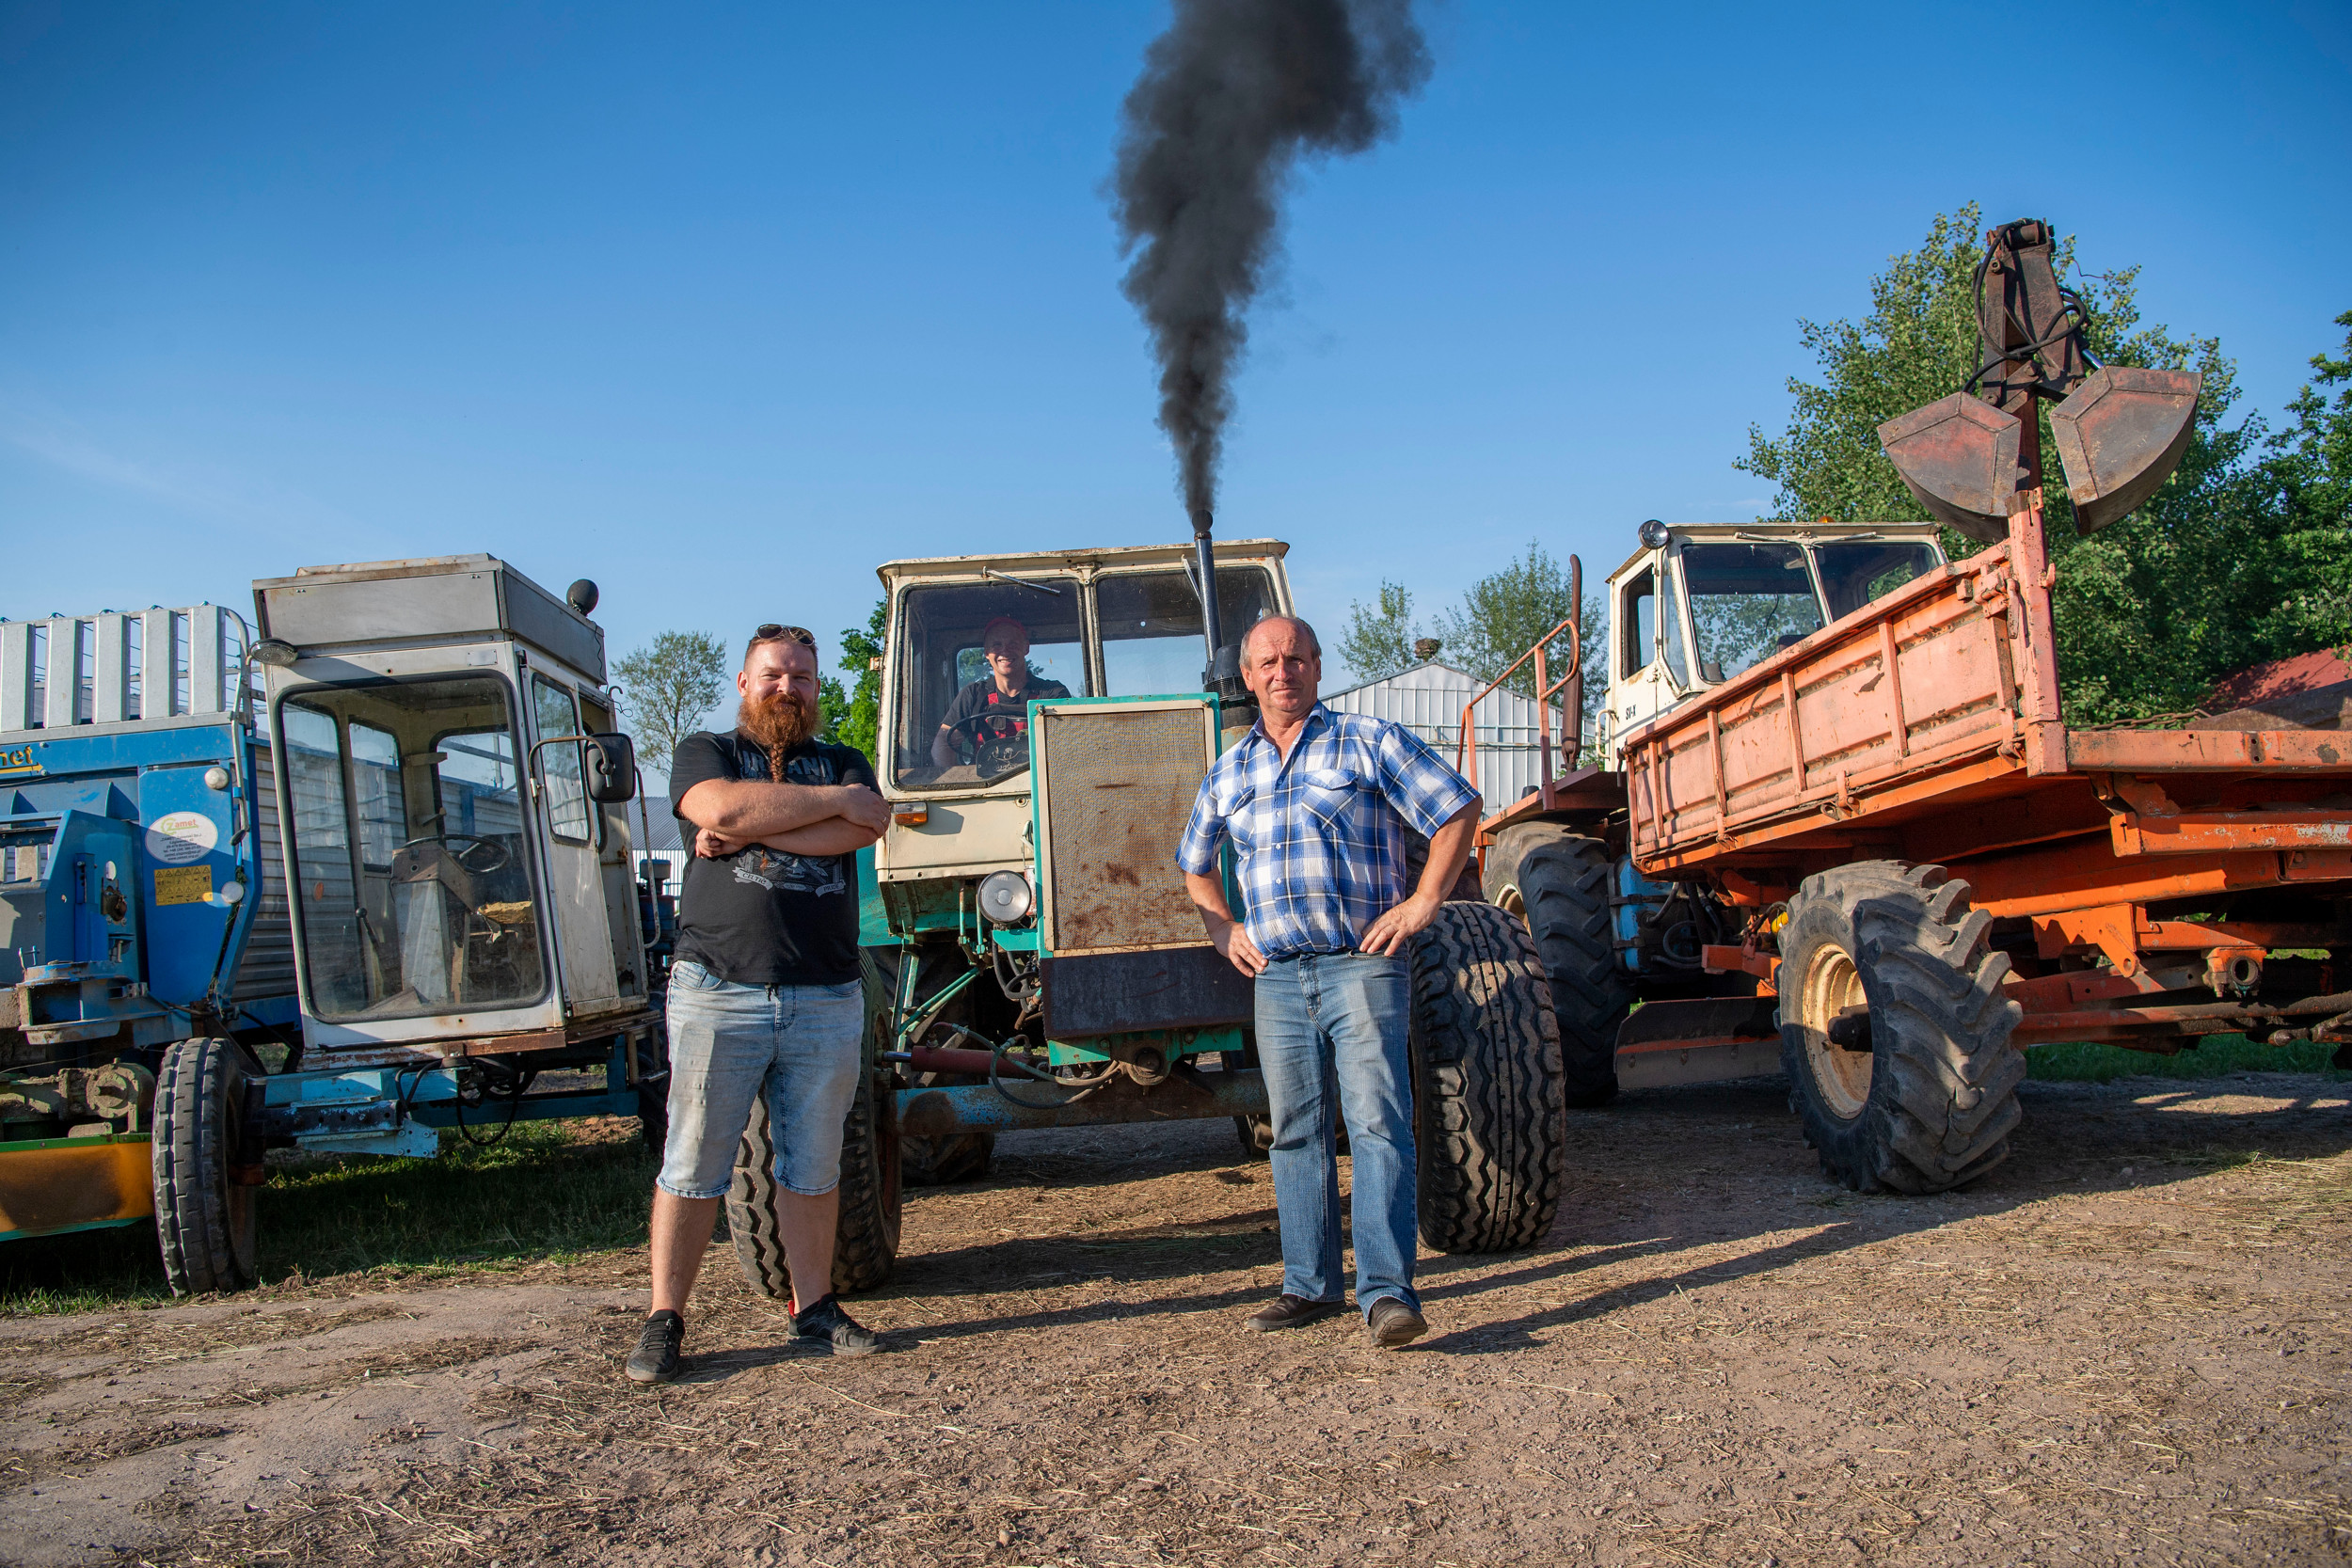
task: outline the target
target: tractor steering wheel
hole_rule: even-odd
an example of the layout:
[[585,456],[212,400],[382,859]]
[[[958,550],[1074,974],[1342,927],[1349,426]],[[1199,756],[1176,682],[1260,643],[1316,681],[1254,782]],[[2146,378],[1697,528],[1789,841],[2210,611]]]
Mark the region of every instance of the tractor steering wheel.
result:
[[983,712],[966,717],[946,727],[951,748],[961,749],[957,736],[969,729],[974,768],[987,778],[1001,777],[1030,765],[1026,735],[1006,736],[982,736],[980,727],[991,722],[1015,722],[1007,714]]
[[[433,844],[440,846],[459,867],[476,875],[483,875],[505,867],[511,861],[510,847],[498,840],[467,833],[423,835],[408,841],[400,847],[405,850],[421,845]],[[450,846],[460,841],[468,847],[462,849],[451,850]]]

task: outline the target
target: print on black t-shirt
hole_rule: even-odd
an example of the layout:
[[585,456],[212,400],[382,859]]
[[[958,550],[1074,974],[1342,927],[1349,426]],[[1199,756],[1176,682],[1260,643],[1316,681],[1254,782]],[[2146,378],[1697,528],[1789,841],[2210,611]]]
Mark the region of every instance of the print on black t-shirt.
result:
[[[857,902],[853,855],[801,856],[755,844],[722,860],[707,860],[694,855],[695,824],[678,816],[685,867],[678,911],[677,958],[697,962],[721,980],[755,985],[836,985],[857,979]],[[669,783],[674,813],[693,785],[707,780],[770,780],[769,757],[759,745],[737,730],[723,736],[705,733],[689,736],[676,749]],[[848,784],[875,787],[873,771],[864,755],[852,748],[806,741],[784,756],[784,784],[822,786]]]

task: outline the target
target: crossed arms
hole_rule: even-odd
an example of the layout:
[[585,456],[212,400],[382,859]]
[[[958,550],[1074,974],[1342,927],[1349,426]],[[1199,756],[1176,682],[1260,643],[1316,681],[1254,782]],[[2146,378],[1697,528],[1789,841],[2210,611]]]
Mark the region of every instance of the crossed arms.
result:
[[814,785],[714,779],[695,783],[678,803],[678,812],[698,829],[693,852],[707,859],[730,854],[755,843],[780,851],[811,857],[849,853],[875,842],[888,824],[890,810],[882,796],[863,784]]

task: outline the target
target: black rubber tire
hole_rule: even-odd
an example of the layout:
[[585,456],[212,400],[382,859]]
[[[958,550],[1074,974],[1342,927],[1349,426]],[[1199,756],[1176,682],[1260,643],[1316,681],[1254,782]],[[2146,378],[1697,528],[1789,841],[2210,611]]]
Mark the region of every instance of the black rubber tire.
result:
[[934,1186],[983,1180],[988,1174],[993,1157],[994,1134],[983,1132],[963,1132],[942,1137],[901,1136],[900,1156],[904,1181],[910,1186]]
[[[1635,977],[1626,970],[1615,948],[1611,901],[1615,859],[1600,840],[1567,832],[1533,833],[1526,829],[1551,829],[1553,824],[1530,824],[1508,834],[1489,851],[1489,893],[1515,893],[1548,980],[1561,1042],[1566,1107],[1582,1110],[1607,1104],[1618,1092],[1614,1063],[1618,1031],[1636,998]],[[1498,868],[1497,858],[1516,852],[1515,862]]]
[[[1827,1177],[1857,1192],[1936,1193],[1963,1185],[2002,1163],[2022,1116],[2015,1091],[2026,1074],[2023,1054],[2010,1045],[2023,1008],[2002,993],[2010,959],[1988,947],[1991,915],[1969,908],[1970,888],[1937,866],[1866,861],[1807,878],[1790,901],[1788,926],[1780,932],[1783,1066],[1792,1085],[1791,1101]],[[1849,1052],[1829,1042],[1825,1024],[1857,990],[1867,1008],[1869,1050]]]
[[1244,1161],[1262,1161],[1269,1159],[1273,1137],[1271,1119],[1265,1117],[1239,1116],[1232,1118]]
[[668,1123],[667,1100],[670,1078],[665,1031],[658,1029],[639,1038],[635,1046],[639,1078],[635,1086],[641,1138],[657,1165],[665,1158]]
[[1549,1231],[1558,1210],[1565,1178],[1565,1129],[1560,1042],[1548,988],[1532,939],[1521,922],[1491,904],[1449,902],[1415,942],[1410,959],[1410,1043],[1421,1235],[1428,1246],[1449,1253],[1498,1252],[1534,1245]]
[[261,1075],[234,1040],[198,1037],[173,1043],[163,1057],[154,1095],[151,1140],[156,1227],[166,1274],[175,1295],[224,1291],[250,1286],[256,1278],[256,1186],[237,1180],[247,1079]]
[[[896,1098],[878,1054],[881,1010],[887,993],[870,958],[862,965],[865,992],[864,1069],[845,1121],[839,1186],[839,1210],[831,1289],[840,1292],[869,1291],[884,1283],[893,1272],[901,1231],[902,1180]],[[776,1221],[772,1139],[764,1093],[756,1097],[739,1148],[725,1205],[733,1248],[746,1281],[765,1297],[788,1302],[792,1297],[791,1275]]]

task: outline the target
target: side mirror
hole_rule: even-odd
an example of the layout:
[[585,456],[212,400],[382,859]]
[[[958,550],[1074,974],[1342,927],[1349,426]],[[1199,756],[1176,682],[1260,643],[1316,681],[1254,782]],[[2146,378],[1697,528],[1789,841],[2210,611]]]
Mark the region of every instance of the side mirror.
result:
[[587,774],[587,794],[598,803],[622,803],[634,798],[636,790],[636,769],[632,740],[627,734],[615,733],[588,736],[583,745]]

